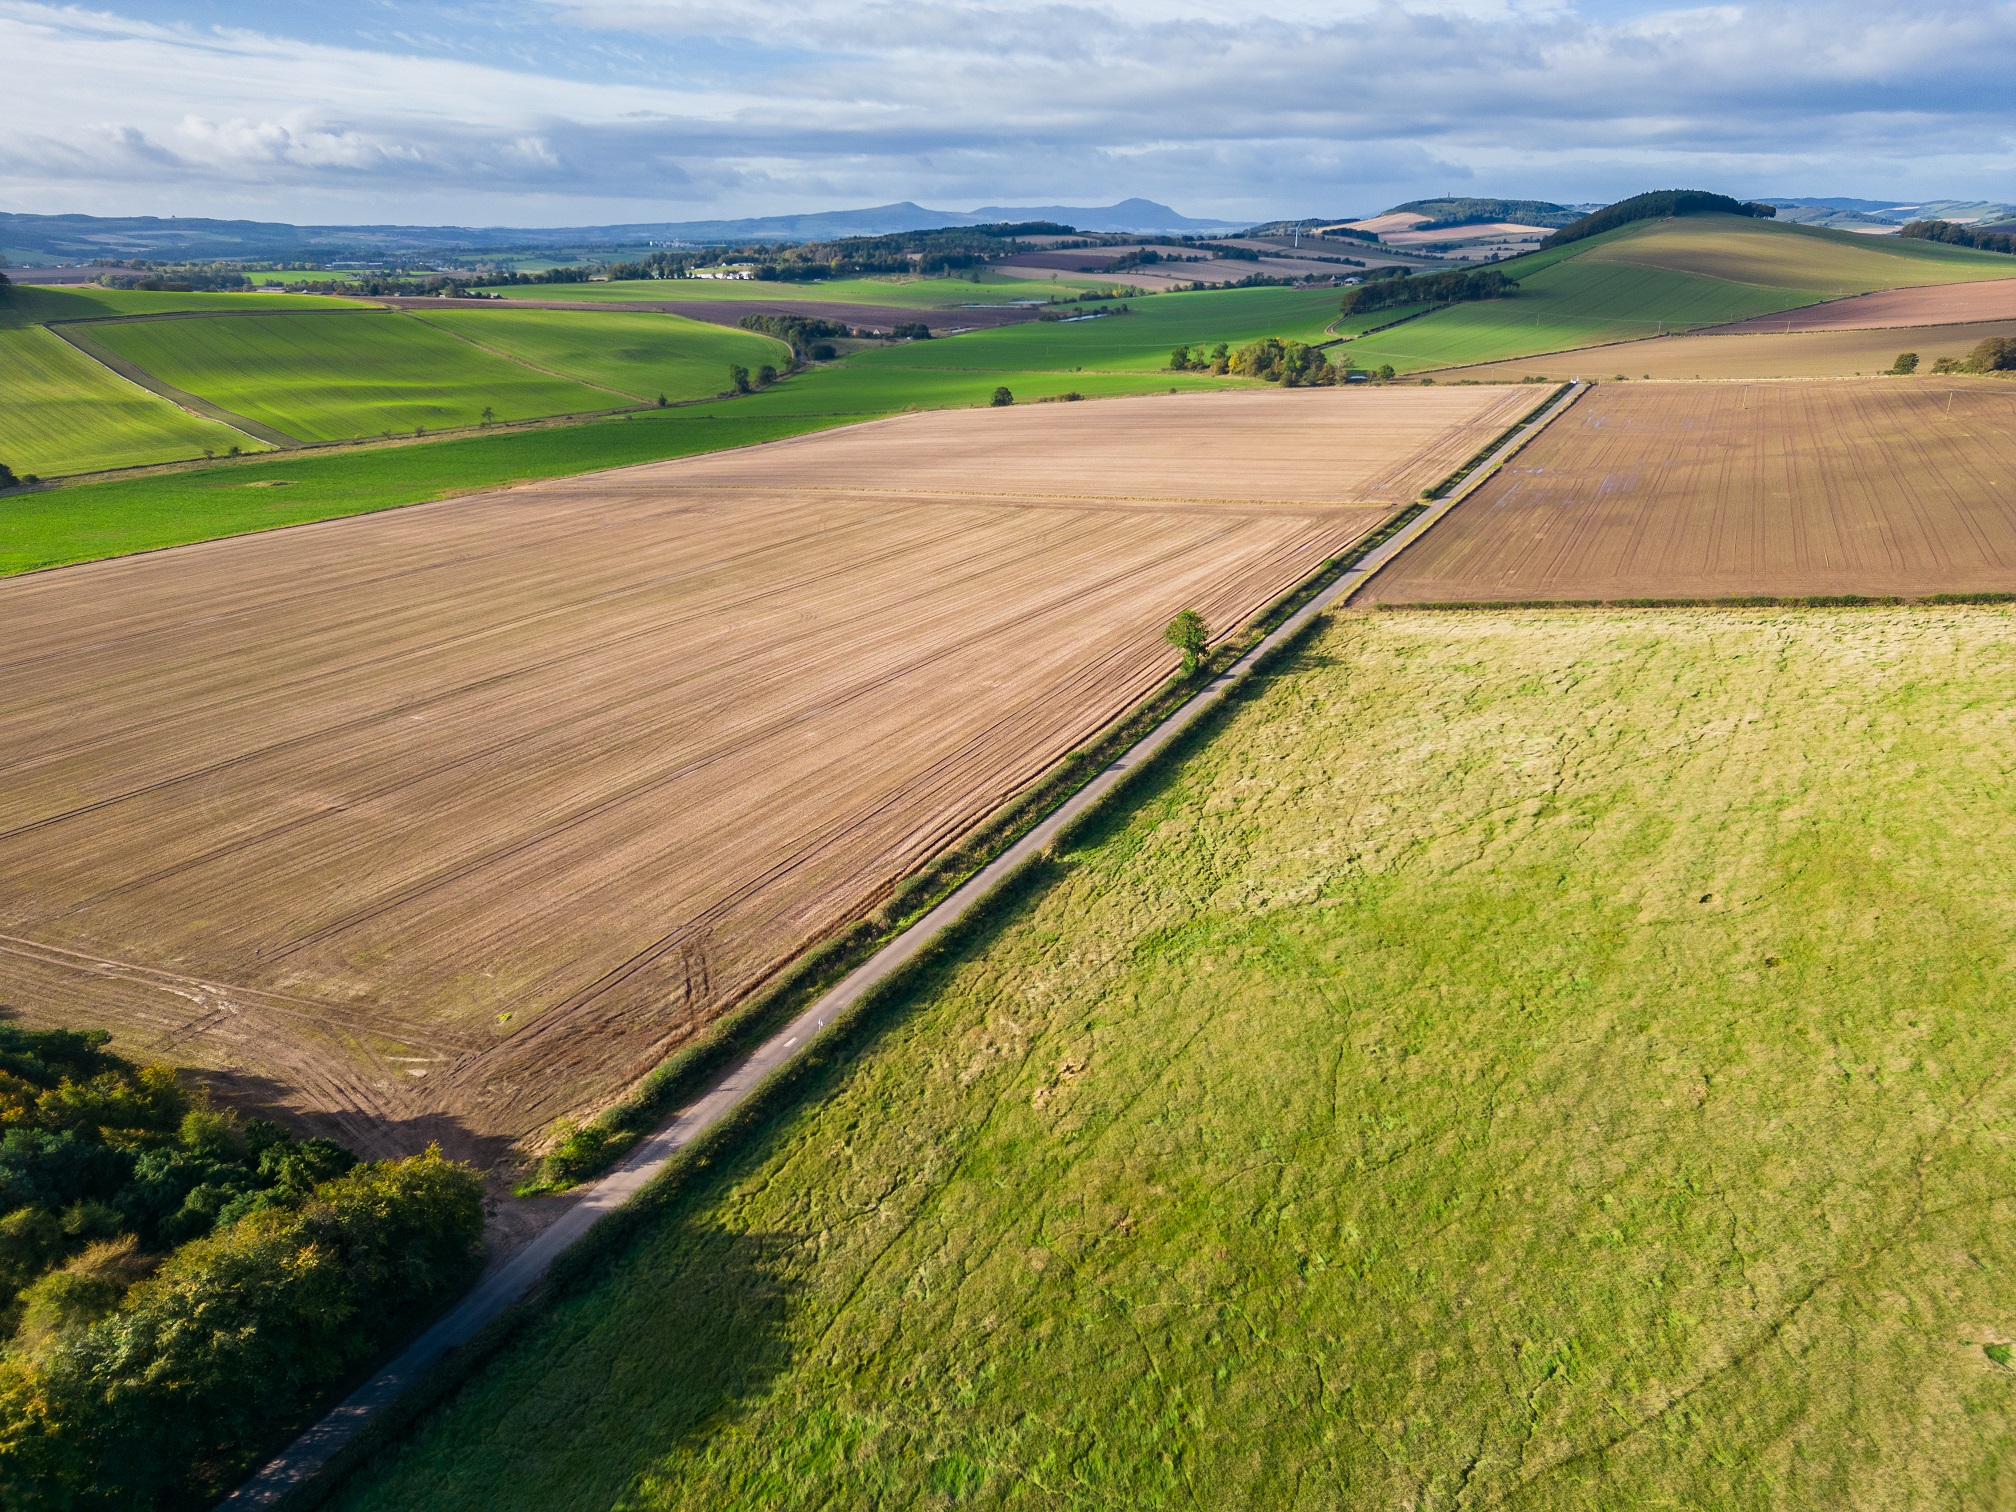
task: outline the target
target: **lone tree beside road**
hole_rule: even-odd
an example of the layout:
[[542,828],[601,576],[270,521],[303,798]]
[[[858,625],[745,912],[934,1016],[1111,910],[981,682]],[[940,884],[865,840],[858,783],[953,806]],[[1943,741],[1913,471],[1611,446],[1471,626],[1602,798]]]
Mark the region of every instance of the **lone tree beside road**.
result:
[[1164,640],[1182,652],[1182,671],[1186,676],[1194,673],[1199,665],[1209,639],[1209,629],[1203,618],[1193,610],[1185,609],[1177,614],[1164,629]]

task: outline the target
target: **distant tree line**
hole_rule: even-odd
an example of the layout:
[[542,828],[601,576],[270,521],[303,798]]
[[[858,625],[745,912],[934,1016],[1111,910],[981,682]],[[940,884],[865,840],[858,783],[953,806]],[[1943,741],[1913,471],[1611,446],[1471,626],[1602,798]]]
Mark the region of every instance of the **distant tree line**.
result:
[[1584,239],[1640,220],[1713,213],[1762,218],[1775,218],[1777,209],[1769,205],[1738,201],[1730,197],[1705,191],[1668,190],[1645,193],[1623,200],[1572,222],[1549,236],[1539,245],[1542,250]]
[[119,263],[98,263],[104,269],[96,280],[102,287],[121,289],[183,292],[244,290],[254,286],[240,265],[220,262],[178,263],[137,259]]
[[331,1141],[295,1138],[279,1125],[207,1106],[164,1067],[140,1067],[104,1050],[105,1034],[0,1028],[0,1428],[0,1506],[11,1512],[89,1512],[191,1505],[214,1498],[320,1394],[402,1336],[425,1310],[468,1283],[480,1261],[481,1179],[437,1152],[367,1165]]
[[1430,274],[1410,275],[1404,270],[1378,270],[1384,276],[1368,277],[1368,281],[1347,291],[1339,305],[1344,316],[1418,303],[1443,304],[1510,297],[1517,293],[1518,283],[1495,268],[1451,269]]
[[1948,221],[1934,219],[1907,223],[1900,231],[1900,236],[2007,254],[2016,254],[2016,235],[2000,232],[1982,230]]

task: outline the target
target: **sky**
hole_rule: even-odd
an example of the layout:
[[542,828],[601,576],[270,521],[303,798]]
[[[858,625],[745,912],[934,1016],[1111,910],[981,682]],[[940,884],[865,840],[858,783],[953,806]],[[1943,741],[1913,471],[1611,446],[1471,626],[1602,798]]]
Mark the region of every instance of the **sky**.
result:
[[1186,214],[1238,220],[1372,213],[1402,201],[1452,192],[1588,203],[1671,186],[1757,197],[2016,198],[2016,0],[1807,0],[1680,6],[1628,0],[558,0],[115,1],[91,7],[0,0],[0,210],[240,217],[312,223],[578,225],[802,212],[911,200],[936,209],[1157,199]]

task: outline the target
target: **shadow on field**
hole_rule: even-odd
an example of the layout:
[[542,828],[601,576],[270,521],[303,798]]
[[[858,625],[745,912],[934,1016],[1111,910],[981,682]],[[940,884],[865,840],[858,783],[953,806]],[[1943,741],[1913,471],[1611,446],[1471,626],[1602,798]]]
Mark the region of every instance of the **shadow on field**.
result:
[[345,1480],[333,1504],[345,1512],[389,1512],[423,1506],[431,1512],[605,1512],[659,1470],[668,1456],[719,1431],[742,1403],[761,1394],[794,1357],[787,1329],[797,1288],[787,1262],[801,1235],[735,1232],[668,1213],[643,1229],[623,1251],[564,1286],[511,1349],[486,1361],[439,1405],[451,1433],[385,1442]]

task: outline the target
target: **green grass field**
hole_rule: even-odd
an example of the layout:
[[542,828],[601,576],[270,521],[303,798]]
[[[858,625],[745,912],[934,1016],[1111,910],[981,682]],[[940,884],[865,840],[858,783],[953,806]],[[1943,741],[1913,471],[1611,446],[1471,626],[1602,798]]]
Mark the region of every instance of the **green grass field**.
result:
[[0,292],[0,328],[57,321],[182,312],[225,312],[259,310],[355,309],[355,301],[319,296],[254,293],[191,293],[18,285]]
[[663,411],[645,411],[584,424],[332,453],[294,453],[212,467],[42,491],[0,499],[0,576],[400,506],[535,479],[557,477],[779,439],[842,422],[828,416],[760,415],[726,406],[697,406]]
[[1922,243],[1883,240],[1728,216],[1701,216],[1632,225],[1596,238],[1507,262],[1503,270],[1521,282],[1513,299],[1458,305],[1351,345],[1360,367],[1390,363],[1404,373],[1638,339],[1735,321],[1874,289],[2013,276],[2016,264],[1995,255]]
[[93,469],[145,465],[239,446],[248,451],[265,450],[263,444],[221,424],[195,416],[121,378],[42,327],[0,330],[0,460],[17,472],[52,476]]
[[790,346],[774,338],[663,314],[496,309],[425,311],[415,317],[453,335],[567,377],[613,389],[645,402],[661,394],[674,401],[718,395],[729,388],[728,367],[735,363],[753,370],[766,363],[782,368],[790,361]]
[[[1150,371],[1165,368],[1174,346],[1208,347],[1220,341],[1236,346],[1269,335],[1312,342],[1327,340],[1326,326],[1338,320],[1339,291],[1258,288],[1217,292],[1188,292],[1128,300],[1131,313],[1059,322],[1039,321],[861,353],[849,363],[864,369],[1067,370]],[[1403,312],[1383,312],[1357,321],[1358,328],[1381,323]]]
[[789,300],[877,305],[925,310],[948,309],[967,304],[1001,304],[1016,300],[1047,300],[1055,296],[1072,297],[1081,290],[1108,287],[1126,280],[1066,276],[1058,282],[1018,279],[984,272],[979,280],[886,276],[857,277],[810,282],[675,279],[503,287],[494,291],[510,299],[581,301],[766,301]]
[[2016,1280],[2016,1097],[2006,999],[2016,947],[2016,787],[2007,758],[2016,688],[2016,627],[2006,609],[1449,614],[1346,616],[1031,884],[667,1198],[635,1238],[562,1297],[337,1505],[366,1509],[1081,1508],[1947,1509],[2016,1503]]
[[629,396],[537,372],[404,314],[352,306],[340,312],[236,317],[216,320],[173,319],[94,326],[91,336],[158,378],[301,440],[333,440],[390,431],[475,425],[488,406],[498,421],[606,409],[629,403]]

